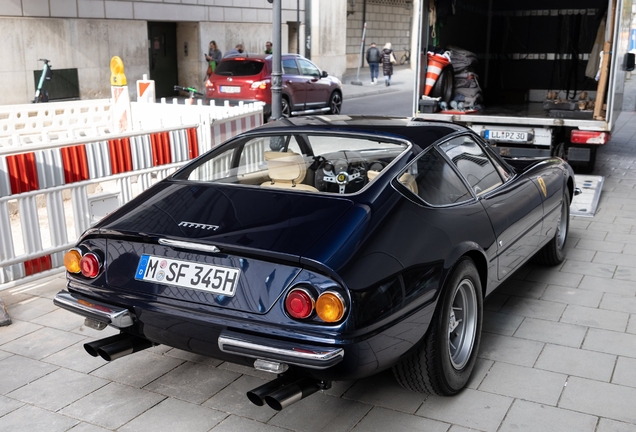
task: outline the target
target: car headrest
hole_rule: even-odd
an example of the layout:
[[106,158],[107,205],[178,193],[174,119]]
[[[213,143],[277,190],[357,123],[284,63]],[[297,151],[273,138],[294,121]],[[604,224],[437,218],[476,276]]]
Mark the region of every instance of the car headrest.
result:
[[299,183],[305,178],[306,172],[306,164],[302,156],[302,155],[292,152],[283,152],[265,151],[264,156],[267,163],[269,176],[272,181],[285,181]]

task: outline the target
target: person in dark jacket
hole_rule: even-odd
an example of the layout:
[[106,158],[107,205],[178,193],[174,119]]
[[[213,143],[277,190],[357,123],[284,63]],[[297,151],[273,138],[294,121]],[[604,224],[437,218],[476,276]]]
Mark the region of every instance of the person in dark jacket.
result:
[[371,80],[371,84],[376,84],[378,76],[379,68],[379,64],[381,60],[381,54],[379,49],[377,48],[375,43],[373,42],[369,48],[366,53],[366,60],[369,66],[370,70]]
[[383,74],[385,78],[385,85],[390,86],[391,77],[393,73],[393,64],[396,62],[393,50],[391,48],[391,43],[387,42],[384,47],[382,51],[382,56],[381,60],[383,67]]

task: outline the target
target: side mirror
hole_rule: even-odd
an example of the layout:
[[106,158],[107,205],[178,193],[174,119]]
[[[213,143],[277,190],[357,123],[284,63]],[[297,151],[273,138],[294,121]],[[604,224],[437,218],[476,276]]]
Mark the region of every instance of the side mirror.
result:
[[325,78],[328,77],[328,73],[326,71],[322,71],[321,76],[321,78]]

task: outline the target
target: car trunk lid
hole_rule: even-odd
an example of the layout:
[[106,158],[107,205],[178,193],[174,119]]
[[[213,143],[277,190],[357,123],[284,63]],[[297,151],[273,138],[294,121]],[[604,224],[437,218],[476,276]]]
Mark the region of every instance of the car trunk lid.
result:
[[[109,238],[107,250],[107,282],[111,286],[127,290],[180,300],[216,305],[248,312],[265,313],[300,270],[300,256],[342,216],[353,205],[350,200],[338,197],[261,188],[173,181],[168,181],[154,186],[155,194],[139,197],[134,206],[127,206],[103,220],[97,227]],[[221,275],[223,284],[229,288],[227,292],[212,289],[217,283],[213,280],[217,273]],[[218,253],[203,250],[213,246],[219,249]],[[233,275],[237,275],[238,283],[232,286]],[[161,281],[157,276],[162,269]],[[175,276],[184,273],[180,280]]]

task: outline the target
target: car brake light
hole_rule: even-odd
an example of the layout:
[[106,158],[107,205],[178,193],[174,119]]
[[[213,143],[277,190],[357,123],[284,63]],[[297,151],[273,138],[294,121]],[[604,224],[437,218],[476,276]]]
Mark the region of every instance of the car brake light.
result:
[[244,58],[239,57],[235,57],[231,59],[239,61],[243,61],[246,59]]
[[295,288],[287,296],[285,302],[285,308],[288,314],[294,318],[301,319],[309,317],[313,311],[314,307],[314,299],[305,289]]
[[336,292],[327,291],[320,295],[316,303],[316,312],[319,318],[326,322],[337,322],[344,316],[345,308],[344,299]]
[[81,270],[80,265],[80,261],[82,257],[81,253],[79,249],[73,248],[67,252],[64,256],[64,265],[67,270],[72,273],[79,273]]
[[91,252],[90,252],[81,257],[80,264],[79,262],[82,275],[89,278],[94,278],[98,275],[101,268],[101,262],[97,255]]
[[251,84],[251,89],[255,90],[257,89],[266,90],[269,83],[269,80],[263,80],[261,81],[256,81]]
[[607,143],[611,138],[611,134],[606,132],[590,131],[576,130],[571,131],[571,143],[584,144],[597,144],[602,145]]

